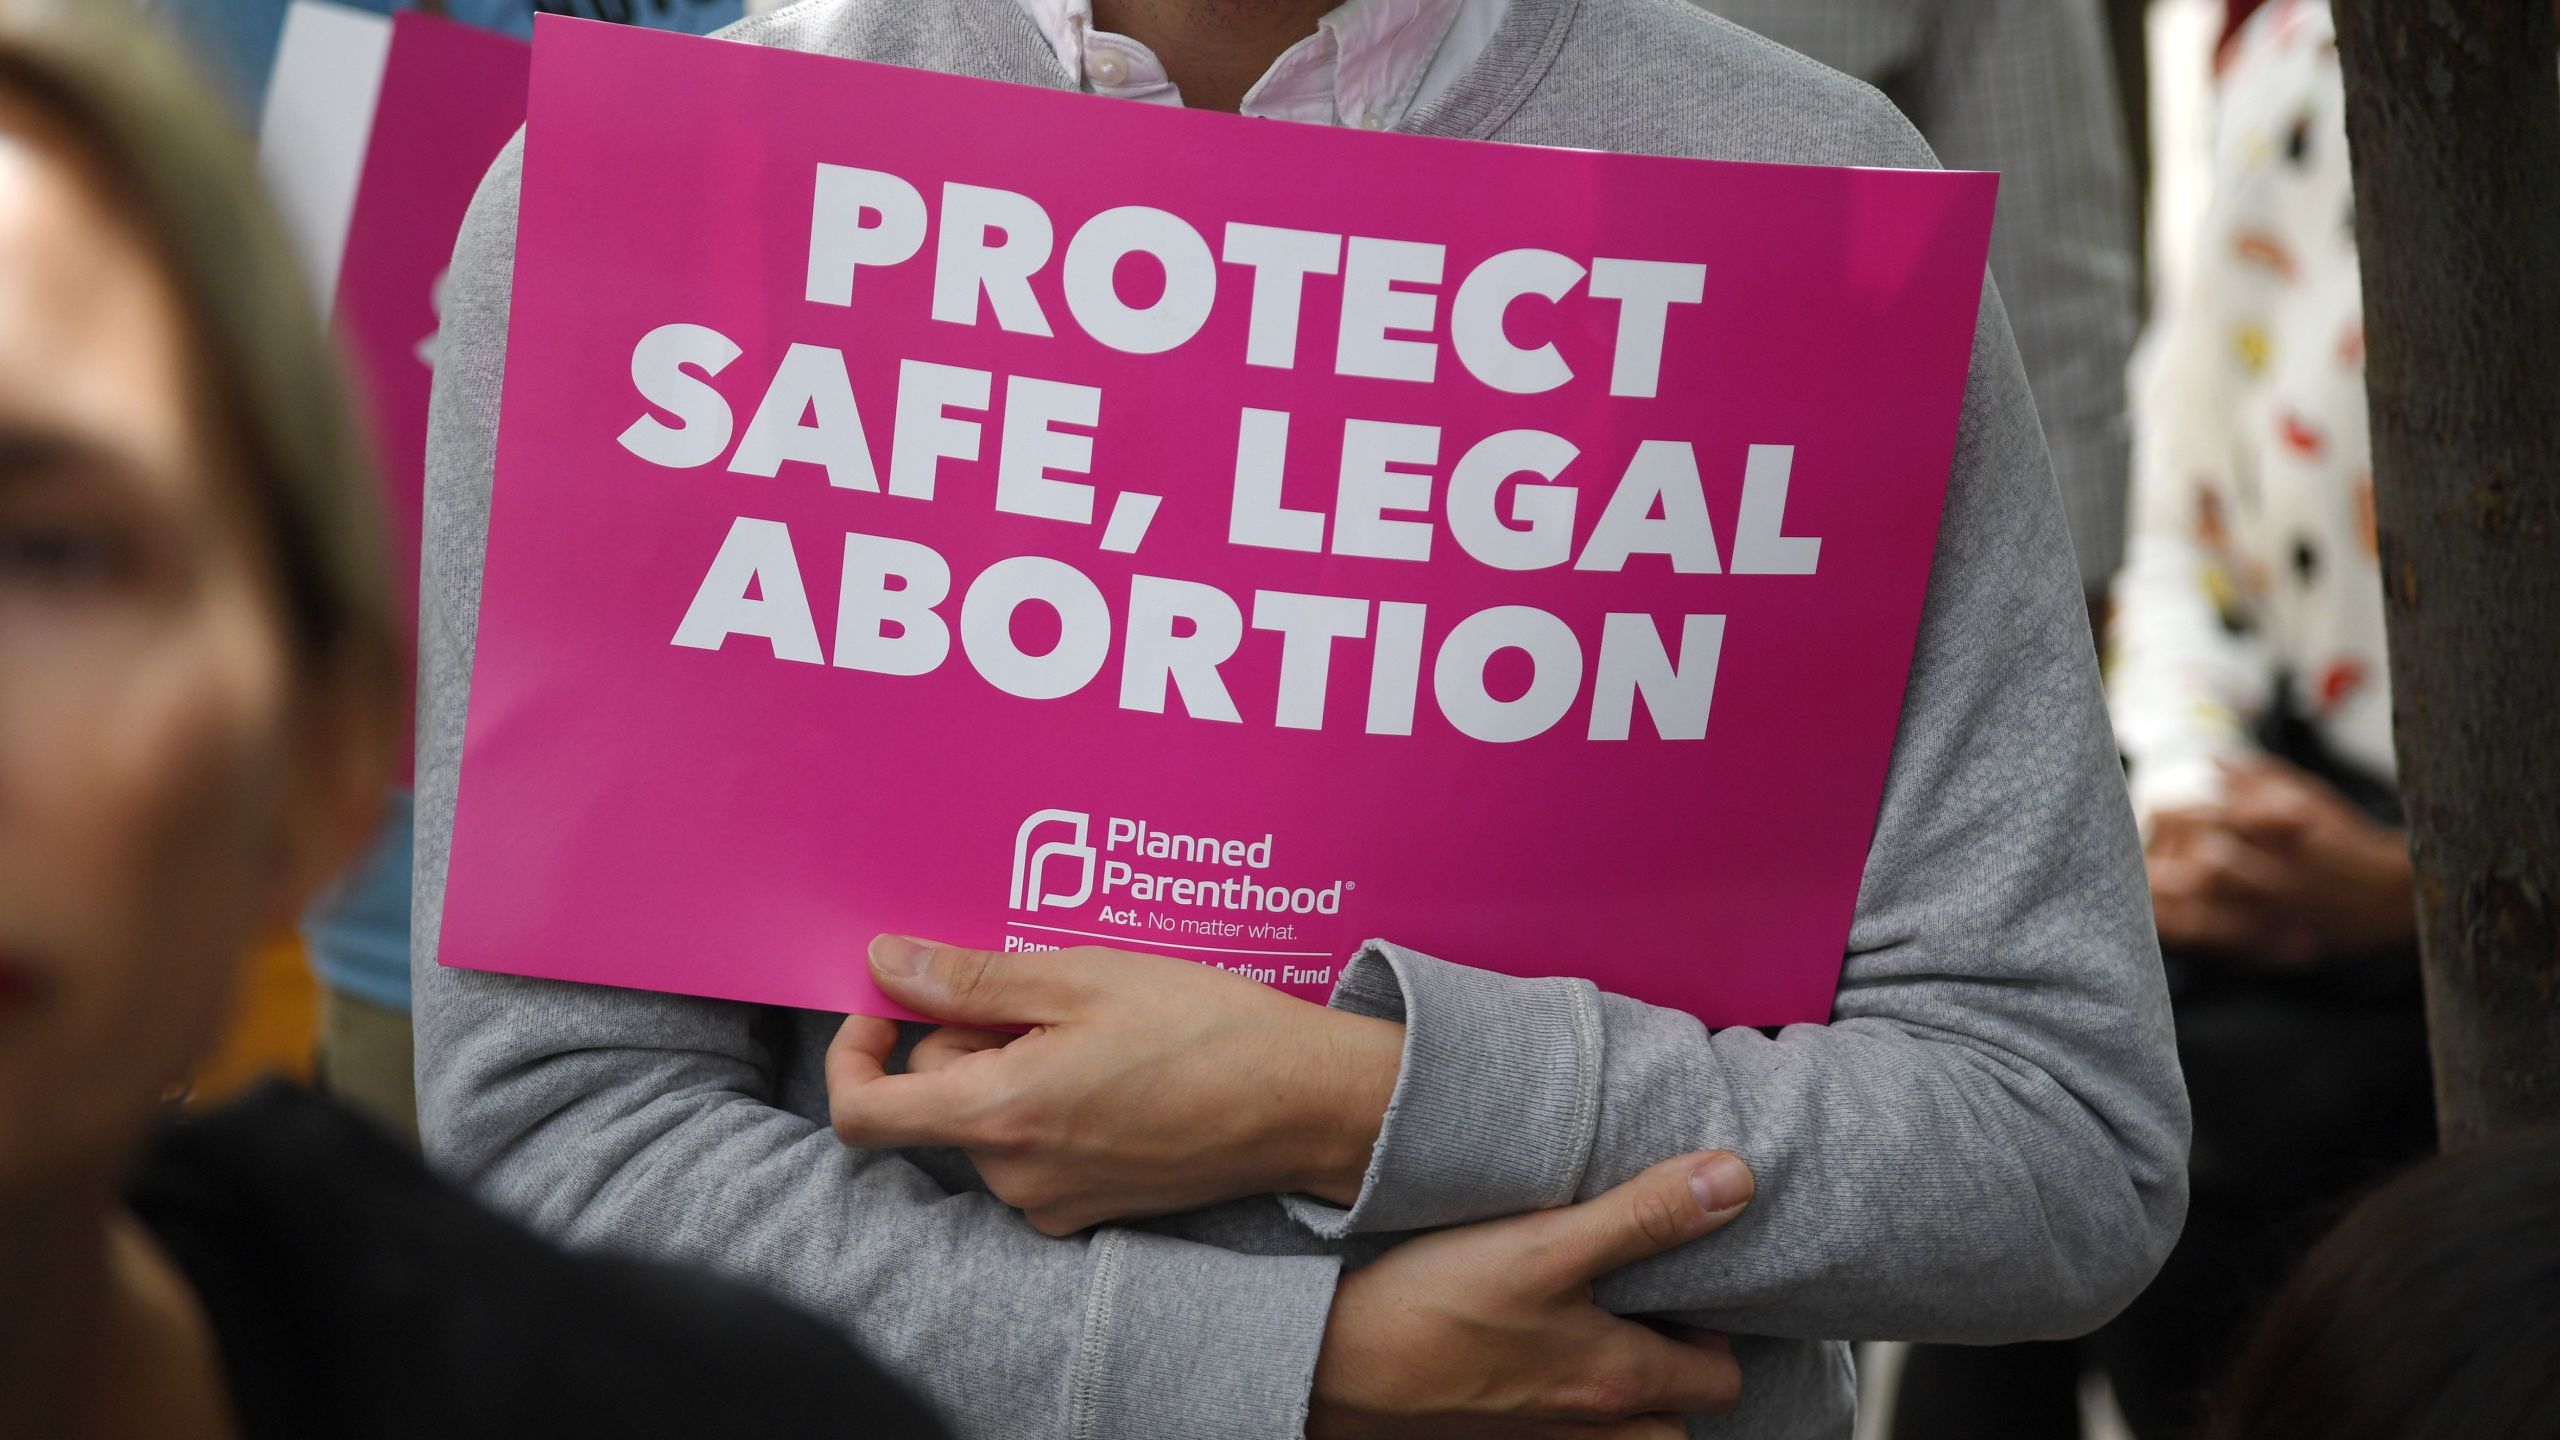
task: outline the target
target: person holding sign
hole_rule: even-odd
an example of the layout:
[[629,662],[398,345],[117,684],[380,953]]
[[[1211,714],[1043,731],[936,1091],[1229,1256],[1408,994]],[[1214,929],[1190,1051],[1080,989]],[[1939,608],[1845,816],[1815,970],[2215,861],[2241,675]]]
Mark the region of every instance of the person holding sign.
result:
[[[1975,227],[1968,257],[1880,216],[1961,192],[1907,126],[1875,93],[1689,7],[1628,0],[1397,4],[814,0],[729,33],[795,55],[557,27],[538,39],[532,123],[487,179],[456,253],[430,449],[418,799],[421,1120],[431,1156],[554,1234],[714,1263],[834,1314],[975,1434],[1094,1437],[1846,1435],[1854,1405],[1846,1339],[1996,1341],[2086,1331],[2140,1290],[2180,1227],[2187,1123],[2141,871],[2046,449]],[[1521,757],[1608,772],[1609,813],[1523,805],[1446,842],[1505,879],[1462,914],[1404,911],[1392,941],[1259,958],[1373,903],[1310,827],[1209,823],[1007,792],[1007,952],[897,938],[831,932],[836,893],[901,875],[927,933],[984,769],[1070,788],[1103,737],[1131,735],[1191,794],[1280,772],[1336,794],[1335,755],[1375,767],[1333,828],[1383,830],[1398,763],[1469,756],[1436,803],[1453,817],[1538,795]],[[1839,922],[1807,993],[1720,1008],[1701,976],[1764,976],[1805,892],[1745,831],[1702,870],[1683,766],[1736,729],[1806,750],[1750,779],[1761,823],[1840,802]],[[579,123],[689,98],[770,116],[619,170]],[[1713,193],[1641,196],[1699,231],[1539,232],[1597,170],[1705,185],[1704,170],[1721,158]],[[1613,858],[1740,899],[1719,923],[1665,928],[1586,857],[1632,834]],[[1223,409],[1208,444],[1151,394],[1233,364],[1287,399]],[[1786,727],[1735,696],[1811,651],[1886,657],[1862,684],[1791,689]],[[1910,261],[1950,280],[1863,332],[1784,264],[1809,254],[1838,290],[1892,294]],[[1594,891],[1586,933],[1505,937],[1514,892],[1563,876]],[[1837,397],[1780,425],[1695,384],[1709,363]],[[1178,913],[1194,925],[1156,943],[1032,953],[1048,939]],[[1731,613],[1662,614],[1644,585],[1730,579]],[[1872,485],[1810,463],[1828,429],[1877,441]],[[628,269],[581,244],[602,216],[649,237]],[[1899,654],[1856,609],[1904,597],[1917,642]],[[1058,96],[1060,90],[1311,123],[1274,127]],[[1837,597],[1823,626],[1790,630],[1750,606]],[[794,695],[857,696],[816,723],[774,724]],[[1710,254],[1799,282],[1717,285]],[[795,970],[767,956],[810,932],[835,948]],[[1514,143],[1513,148],[1320,132],[1313,124]],[[738,1002],[747,975],[796,983],[783,1004]],[[1622,152],[1579,171],[1530,146]],[[669,906],[728,917],[669,940]],[[837,842],[849,810],[878,830],[859,851]],[[1909,420],[1942,398],[1944,451]]]

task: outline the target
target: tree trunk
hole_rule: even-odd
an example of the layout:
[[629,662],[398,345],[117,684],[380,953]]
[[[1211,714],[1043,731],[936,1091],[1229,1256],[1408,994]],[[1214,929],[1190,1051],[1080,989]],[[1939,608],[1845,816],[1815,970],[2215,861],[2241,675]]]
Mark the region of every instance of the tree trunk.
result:
[[2363,267],[2378,518],[2400,778],[2410,822],[2439,1117],[2448,1147],[2560,1117],[2560,65],[2552,0],[2336,0]]

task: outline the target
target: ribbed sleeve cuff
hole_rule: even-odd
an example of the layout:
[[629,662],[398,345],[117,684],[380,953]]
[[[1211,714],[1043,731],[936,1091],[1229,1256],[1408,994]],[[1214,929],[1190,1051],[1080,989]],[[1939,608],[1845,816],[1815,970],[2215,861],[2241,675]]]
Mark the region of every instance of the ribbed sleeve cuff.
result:
[[1253,1256],[1115,1227],[1097,1233],[1082,1328],[1068,1379],[1069,1436],[1074,1440],[1146,1440],[1177,1436],[1202,1440],[1301,1440],[1315,1366],[1340,1269],[1335,1258]]
[[1370,941],[1351,961],[1331,998],[1333,1007],[1404,1023],[1405,1037],[1400,1073],[1360,1193],[1349,1210],[1297,1195],[1283,1201],[1291,1216],[1323,1238],[1440,1227],[1568,1204],[1582,1183],[1596,1128],[1603,1046],[1597,992],[1588,982],[1564,978],[1518,978],[1452,964],[1382,941]]

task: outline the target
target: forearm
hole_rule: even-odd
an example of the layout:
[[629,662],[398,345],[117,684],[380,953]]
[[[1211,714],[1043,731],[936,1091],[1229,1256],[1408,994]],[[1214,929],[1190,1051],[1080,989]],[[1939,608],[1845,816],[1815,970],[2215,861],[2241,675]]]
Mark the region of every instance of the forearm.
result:
[[[2183,1109],[2158,1060],[2166,1045],[2164,1016],[2099,984],[2079,984],[2060,955],[2035,1006],[2068,1005],[2093,1023],[2064,1033],[1960,993],[1913,947],[1892,947],[1856,959],[1838,1021],[1768,1036],[1743,1028],[1711,1034],[1692,1017],[1565,982],[1522,982],[1381,945],[1366,951],[1343,999],[1394,1013],[1408,989],[1430,1009],[1358,1211],[1293,1200],[1299,1217],[1325,1233],[1438,1226],[1587,1199],[1668,1156],[1721,1148],[1744,1156],[1760,1180],[1753,1210],[1710,1242],[1635,1266],[1601,1283],[1602,1302],[1622,1313],[1666,1313],[1741,1333],[1809,1337],[2000,1341],[2083,1332],[2120,1307],[2165,1252],[2182,1212]],[[1487,1051],[1513,1046],[1507,1063],[1471,1062],[1438,1047],[1435,1025],[1473,1033]],[[1556,999],[1552,1011],[1522,992],[1540,989]]]
[[[1521,980],[1382,950],[1348,972],[1335,1001],[1405,1020],[1407,1056],[1366,1190],[1347,1214],[1299,1202],[1301,1218],[1334,1231],[1445,1223],[1571,1200],[1674,1154],[1720,1146],[1740,1153],[1760,1176],[1760,1198],[1740,1225],[1610,1282],[1613,1302],[1699,1313],[1747,1331],[1792,1335],[1996,1339],[2083,1329],[2134,1294],[2164,1254],[2183,1216],[2186,1113],[2142,875],[2059,518],[1996,304],[1987,306],[1931,587],[1831,1025],[1709,1034],[1691,1017],[1601,995],[1579,980]],[[1701,939],[1697,954],[1661,957],[1664,964],[1742,964]]]
[[2254,724],[2271,700],[2273,669],[2255,625],[2249,580],[2236,563],[2243,540],[2238,496],[2247,465],[2240,410],[2250,382],[2235,337],[2255,306],[2233,290],[2229,261],[2206,256],[2164,312],[2139,377],[2129,544],[2125,566],[2116,579],[2109,639],[2108,699],[2117,740],[2128,762],[2137,817],[2211,801],[2222,788],[2215,761],[2249,750]]
[[[2166,1040],[2147,1016],[2119,1014],[2128,1031],[2114,1047],[2061,1060],[1984,1039],[1979,1016],[1948,1013],[1944,1030],[1913,1019],[1848,1019],[1768,1037],[1746,1029],[1706,1036],[1690,1017],[1613,998],[1604,1004],[1611,1059],[1583,1193],[1607,1187],[1641,1154],[1715,1144],[1746,1156],[1760,1179],[1759,1202],[1716,1242],[1632,1267],[1600,1282],[1601,1302],[1622,1313],[1667,1313],[1738,1333],[1829,1339],[1889,1339],[1989,1343],[2080,1335],[2111,1318],[2146,1282],[2177,1233],[2183,1210],[2184,1126],[2153,1118],[2139,1134],[2116,1133],[2119,1116],[2166,1113],[2158,1094],[2090,1094],[2087,1088],[2140,1089],[2110,1072],[2152,1074],[2147,1050]],[[1935,978],[1914,973],[1903,983],[1935,989]]]

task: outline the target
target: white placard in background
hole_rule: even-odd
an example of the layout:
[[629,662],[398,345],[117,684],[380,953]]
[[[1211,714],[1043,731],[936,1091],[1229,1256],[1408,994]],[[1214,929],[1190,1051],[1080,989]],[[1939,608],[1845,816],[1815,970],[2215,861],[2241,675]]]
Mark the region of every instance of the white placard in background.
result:
[[393,29],[389,17],[313,0],[295,0],[287,13],[259,128],[260,165],[310,273],[322,312],[331,308]]

